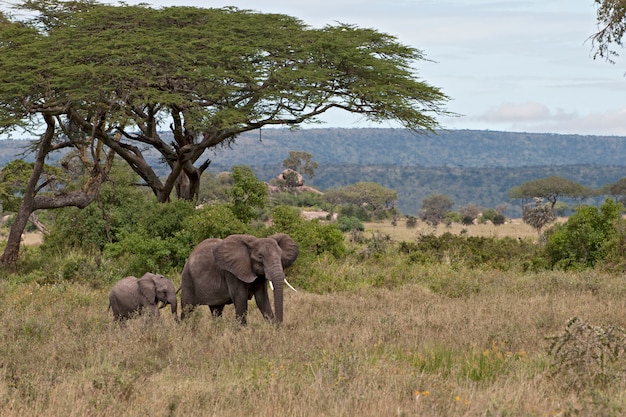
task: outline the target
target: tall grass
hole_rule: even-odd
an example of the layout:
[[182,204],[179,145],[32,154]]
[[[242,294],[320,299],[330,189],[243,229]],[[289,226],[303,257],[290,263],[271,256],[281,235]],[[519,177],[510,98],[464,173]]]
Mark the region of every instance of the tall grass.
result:
[[[227,308],[222,319],[212,320],[206,308],[199,309],[187,322],[178,325],[165,313],[159,322],[140,318],[118,326],[107,311],[107,290],[84,283],[47,284],[0,282],[0,312],[4,324],[0,327],[0,416],[249,416],[554,416],[623,415],[626,411],[626,378],[621,355],[613,360],[611,378],[599,384],[584,375],[576,375],[584,385],[567,384],[576,368],[560,371],[567,358],[549,353],[554,336],[563,335],[572,316],[598,327],[609,326],[626,327],[624,278],[595,272],[572,273],[554,272],[530,273],[471,270],[452,265],[429,265],[402,264],[390,256],[385,261],[369,262],[361,270],[358,262],[333,263],[319,260],[318,271],[339,282],[351,282],[361,277],[373,285],[346,285],[344,290],[286,292],[284,324],[278,328],[263,321],[252,300],[247,328],[236,325],[233,308]],[[297,269],[288,278],[298,287]]]

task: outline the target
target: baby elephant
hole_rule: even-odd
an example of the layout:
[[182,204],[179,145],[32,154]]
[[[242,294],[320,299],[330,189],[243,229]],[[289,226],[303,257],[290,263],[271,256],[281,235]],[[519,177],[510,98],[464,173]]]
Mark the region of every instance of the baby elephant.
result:
[[160,300],[163,303],[162,308],[169,304],[171,305],[171,310],[175,320],[178,321],[176,291],[172,282],[163,276],[151,273],[147,273],[139,279],[133,276],[126,277],[117,282],[113,287],[109,295],[109,306],[113,312],[115,320],[120,321],[126,320],[135,314],[147,311],[154,316],[159,316],[157,305]]

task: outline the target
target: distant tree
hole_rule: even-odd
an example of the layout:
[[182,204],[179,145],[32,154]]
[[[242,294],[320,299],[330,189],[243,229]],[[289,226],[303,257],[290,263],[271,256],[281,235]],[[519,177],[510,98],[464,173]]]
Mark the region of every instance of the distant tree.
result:
[[230,200],[230,196],[229,194],[233,184],[232,172],[223,171],[216,174],[209,172],[205,172],[202,177],[202,181],[199,192],[199,198],[198,202],[202,204],[227,204]]
[[407,216],[406,221],[406,227],[410,229],[415,228],[417,225],[417,217],[413,216]]
[[462,224],[466,225],[470,225],[474,223],[474,220],[476,220],[480,214],[481,208],[471,203],[467,205],[459,208],[459,215],[461,216],[461,220]]
[[566,197],[583,199],[595,195],[595,191],[580,184],[564,178],[556,176],[555,176],[527,182],[517,187],[510,188],[509,197],[512,199],[519,199],[527,201],[536,198],[540,198],[548,200],[553,210],[558,198]]
[[422,208],[418,211],[418,216],[421,220],[434,227],[438,225],[445,217],[447,213],[451,210],[454,205],[454,201],[449,196],[440,194],[436,194],[424,198],[422,202]]
[[312,160],[312,154],[306,152],[298,151],[289,151],[289,157],[283,160],[283,167],[300,173],[300,174],[308,176],[310,178],[314,178],[315,174],[315,170],[318,168],[318,163]]
[[482,223],[489,221],[495,225],[503,225],[506,219],[504,215],[499,213],[494,209],[488,209],[483,211],[482,215],[480,216],[479,221]]
[[622,178],[616,182],[608,185],[602,188],[601,192],[609,195],[613,197],[615,201],[624,204],[626,203],[626,178]]
[[360,182],[346,186],[329,190],[324,195],[325,202],[326,201],[334,206],[348,204],[365,211],[373,218],[389,218],[397,212],[396,205],[398,198],[397,192],[374,182]]
[[522,211],[522,218],[525,223],[535,228],[540,236],[543,228],[550,223],[554,222],[556,219],[555,213],[551,204],[550,203],[544,204],[542,198],[536,197],[534,203],[529,203],[523,206]]

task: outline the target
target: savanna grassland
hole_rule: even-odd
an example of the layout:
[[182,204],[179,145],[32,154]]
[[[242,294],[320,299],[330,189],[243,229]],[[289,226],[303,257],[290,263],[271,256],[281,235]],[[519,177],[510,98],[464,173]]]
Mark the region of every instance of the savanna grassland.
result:
[[[580,272],[504,270],[470,268],[451,262],[424,264],[411,262],[391,243],[381,256],[350,255],[338,260],[321,256],[313,265],[295,265],[288,273],[288,280],[298,288],[303,276],[315,275],[331,282],[321,291],[286,292],[284,325],[277,327],[264,322],[252,300],[248,326],[241,329],[234,321],[234,311],[228,305],[223,318],[212,321],[206,308],[199,309],[188,322],[177,324],[165,312],[157,323],[141,317],[121,326],[114,323],[107,309],[108,286],[85,283],[36,284],[14,276],[0,281],[2,325],[0,329],[0,416],[10,416],[326,416],[618,416],[626,413],[626,380],[621,327],[626,327],[626,287],[623,276],[591,270]],[[506,233],[506,225],[491,232]],[[171,277],[178,285],[180,276]]]

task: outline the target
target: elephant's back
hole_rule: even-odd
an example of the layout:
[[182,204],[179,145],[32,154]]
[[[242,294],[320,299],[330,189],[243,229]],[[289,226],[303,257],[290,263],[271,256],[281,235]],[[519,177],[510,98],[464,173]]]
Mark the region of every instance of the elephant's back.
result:
[[209,238],[199,243],[192,251],[184,267],[183,276],[186,275],[185,272],[192,276],[197,275],[204,271],[211,268],[215,264],[214,260],[213,249],[221,243],[223,239],[215,238]]

